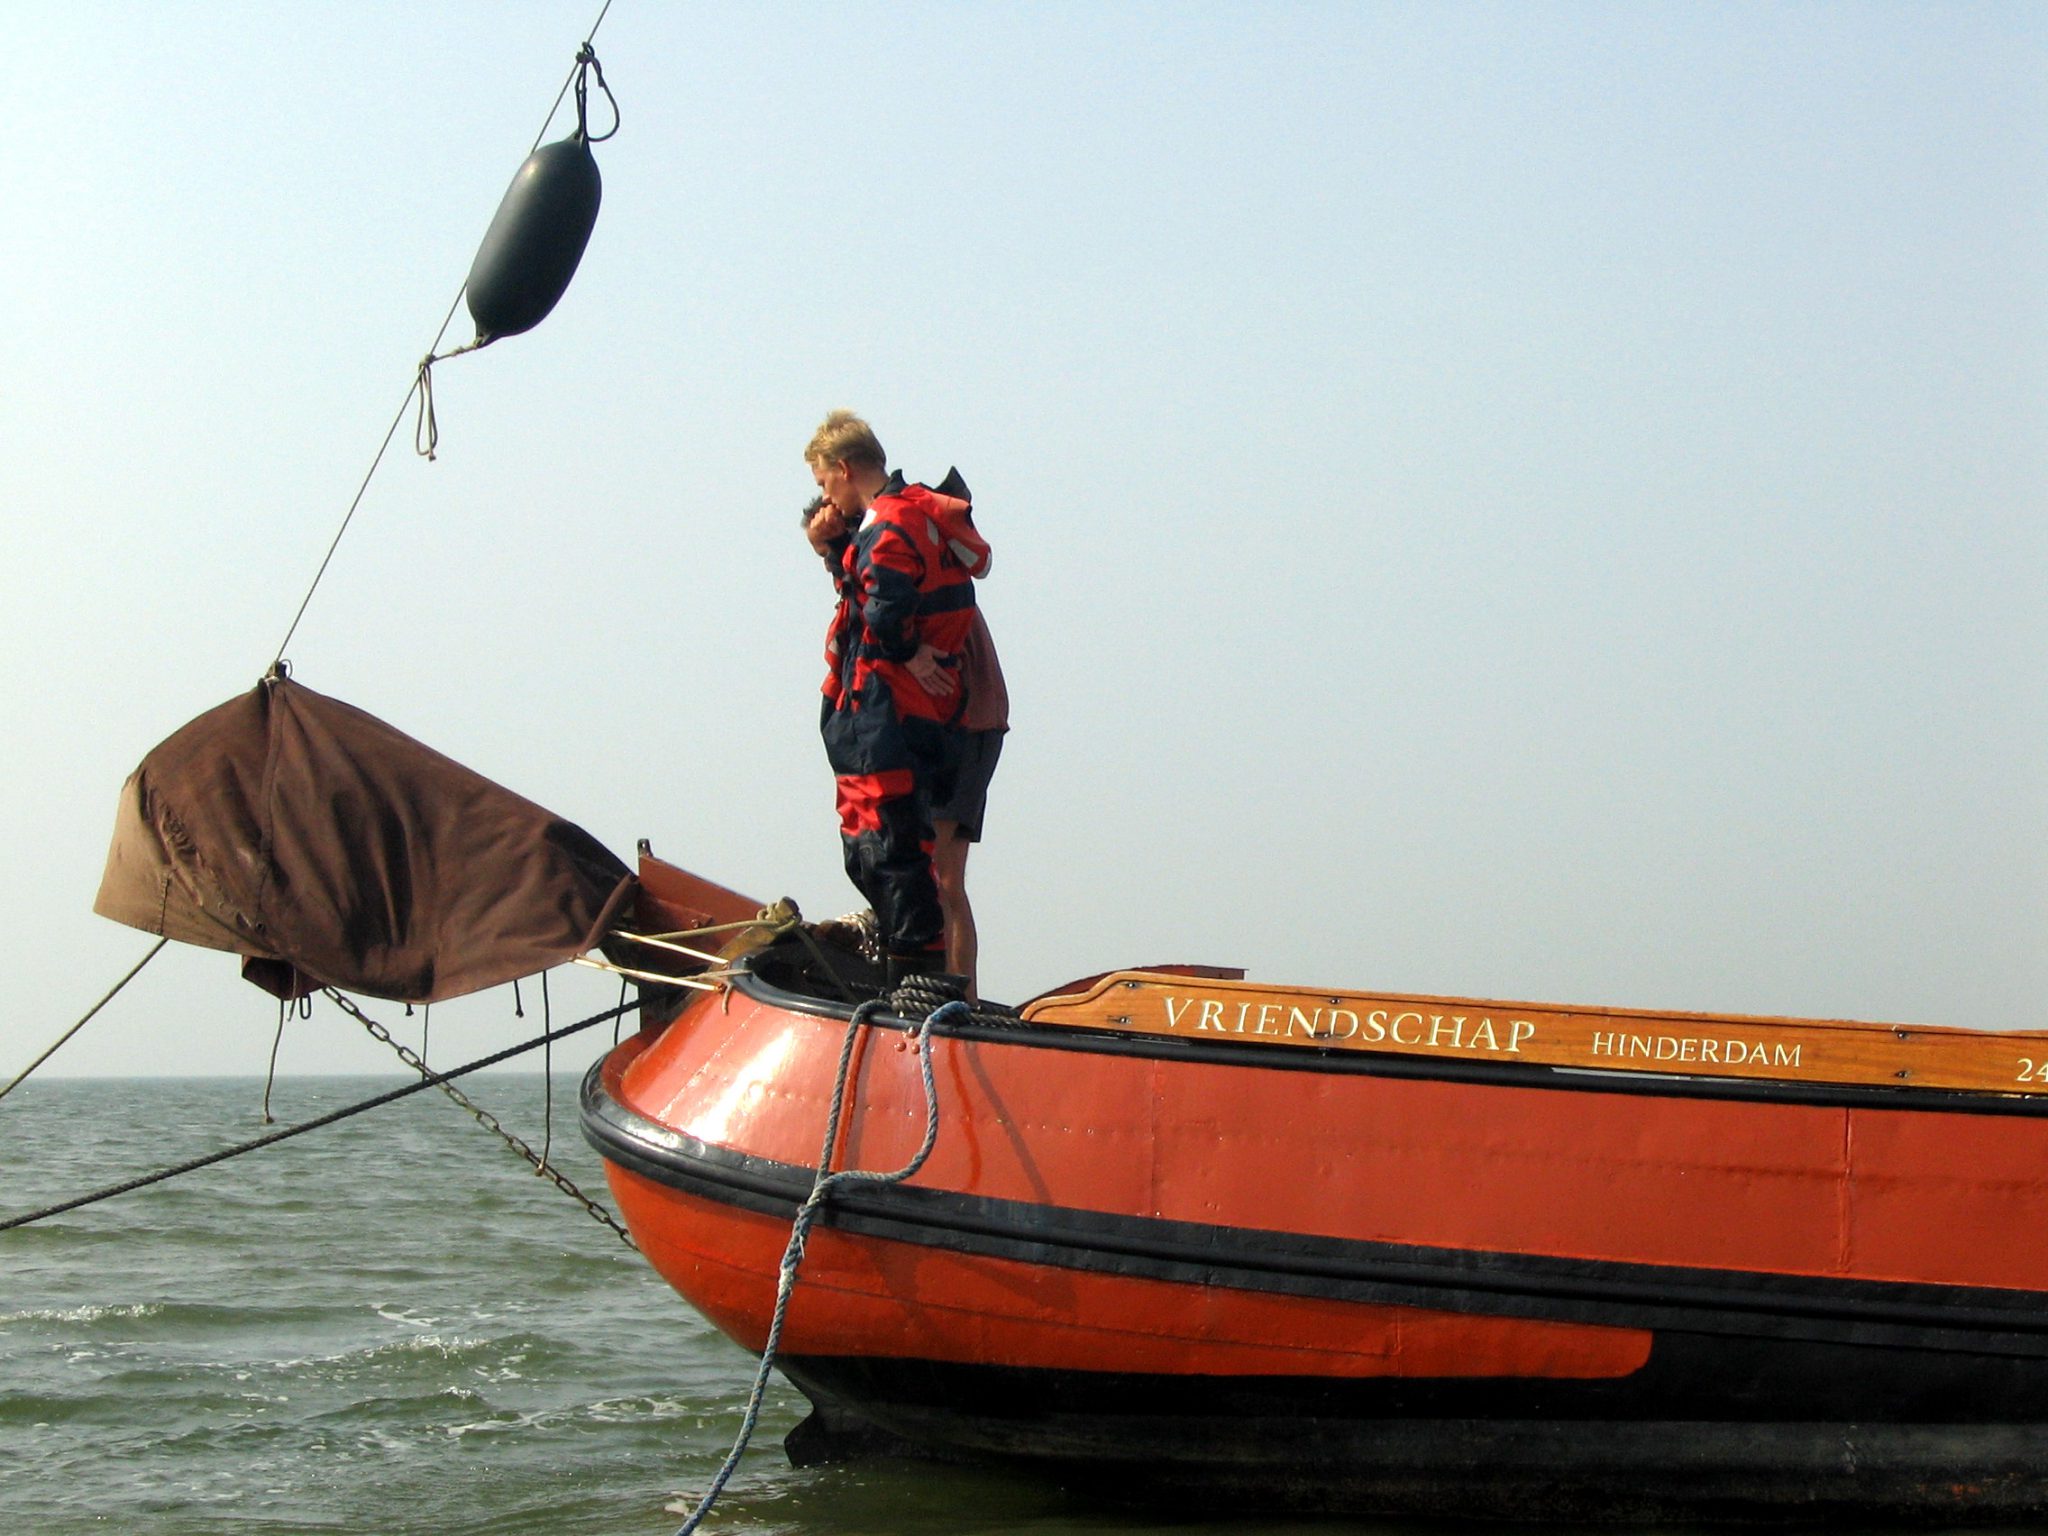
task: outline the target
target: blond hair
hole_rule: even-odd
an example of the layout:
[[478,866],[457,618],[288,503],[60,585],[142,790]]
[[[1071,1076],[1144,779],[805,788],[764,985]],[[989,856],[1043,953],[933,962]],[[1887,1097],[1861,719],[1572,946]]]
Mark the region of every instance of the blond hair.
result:
[[870,426],[851,410],[839,409],[829,413],[804,450],[805,461],[814,468],[844,461],[852,465],[869,465],[879,470],[887,469],[886,454]]

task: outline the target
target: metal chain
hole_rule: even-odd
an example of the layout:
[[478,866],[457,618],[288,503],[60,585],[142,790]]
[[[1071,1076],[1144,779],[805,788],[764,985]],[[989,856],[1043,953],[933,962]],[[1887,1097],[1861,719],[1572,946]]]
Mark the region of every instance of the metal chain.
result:
[[[436,1086],[533,1167],[537,1174],[550,1180],[561,1191],[580,1204],[591,1217],[612,1230],[627,1247],[639,1251],[633,1237],[603,1206],[582,1191],[572,1180],[532,1150],[528,1143],[509,1130],[494,1116],[448,1082],[442,1081]],[[342,994],[330,988],[325,993],[337,1006],[361,1023],[372,1036],[388,1046],[410,1067],[426,1079],[435,1076],[424,1060]]]

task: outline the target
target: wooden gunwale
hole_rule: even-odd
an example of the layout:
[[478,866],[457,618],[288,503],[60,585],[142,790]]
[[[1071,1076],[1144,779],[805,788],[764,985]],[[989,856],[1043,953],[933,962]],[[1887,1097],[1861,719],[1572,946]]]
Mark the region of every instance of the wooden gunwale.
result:
[[1025,1006],[1021,1017],[1031,1025],[1177,1040],[1194,1047],[1252,1046],[1471,1063],[1514,1064],[1668,1079],[1673,1077],[1932,1090],[2048,1100],[2048,1030],[1990,1031],[1867,1022],[1599,1008],[1400,993],[1330,990],[1158,972],[1120,971],[1098,979],[1081,991],[1046,995]]

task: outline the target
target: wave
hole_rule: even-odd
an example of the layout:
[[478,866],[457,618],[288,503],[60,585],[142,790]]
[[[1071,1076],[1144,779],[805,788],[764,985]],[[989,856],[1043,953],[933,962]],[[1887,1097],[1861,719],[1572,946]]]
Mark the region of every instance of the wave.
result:
[[149,1303],[88,1303],[66,1308],[36,1308],[0,1313],[0,1327],[33,1323],[88,1324],[113,1319],[143,1319],[161,1316],[171,1309],[171,1304],[153,1302]]

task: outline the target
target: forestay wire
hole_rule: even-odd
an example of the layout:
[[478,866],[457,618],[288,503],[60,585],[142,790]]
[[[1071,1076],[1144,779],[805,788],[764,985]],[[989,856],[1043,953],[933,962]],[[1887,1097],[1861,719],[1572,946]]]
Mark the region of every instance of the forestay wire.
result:
[[75,1023],[3,1088],[0,1088],[0,1099],[4,1097],[24,1081],[66,1043],[143,969],[165,946],[167,939],[159,938],[143,957]]
[[[430,346],[357,489],[274,656],[273,668],[281,661],[365,495],[385,455],[416,397],[422,402],[421,424],[416,430],[416,448],[431,461],[438,433],[432,419],[430,374],[427,369],[468,289],[466,275],[448,308]],[[583,112],[583,76],[595,60],[591,45],[610,8],[611,0],[604,1],[528,153],[538,150],[572,86],[579,91],[579,115]],[[597,71],[600,87],[604,84],[601,70]]]

